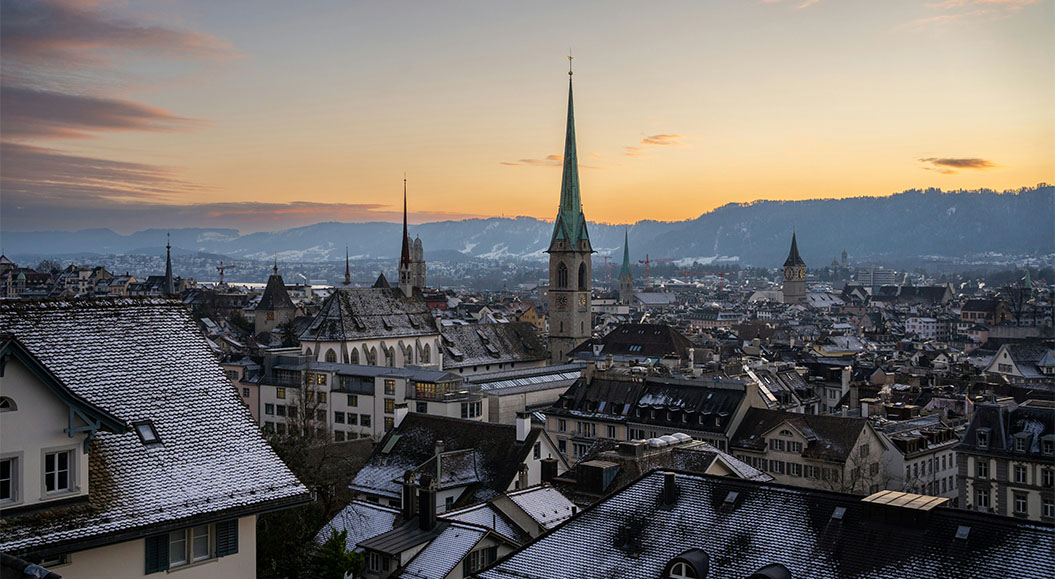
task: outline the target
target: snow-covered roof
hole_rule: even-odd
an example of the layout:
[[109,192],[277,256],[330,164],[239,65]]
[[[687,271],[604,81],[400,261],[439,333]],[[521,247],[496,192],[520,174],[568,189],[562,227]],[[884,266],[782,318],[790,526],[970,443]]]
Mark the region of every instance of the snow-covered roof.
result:
[[155,527],[175,521],[202,521],[237,517],[308,501],[307,491],[268,446],[183,305],[178,300],[115,298],[99,300],[0,302],[0,327],[12,335],[73,393],[128,424],[141,420],[151,420],[162,443],[146,446],[131,427],[123,433],[99,432],[90,447],[90,498],[87,504],[67,509],[61,518],[41,513],[7,517],[0,521],[0,551],[24,551],[58,547],[91,539],[105,542],[108,536],[131,533],[141,536]]
[[575,511],[575,505],[556,489],[547,485],[543,485],[520,490],[508,493],[509,498],[527,514],[544,528],[549,529],[554,527],[561,522],[571,517]]

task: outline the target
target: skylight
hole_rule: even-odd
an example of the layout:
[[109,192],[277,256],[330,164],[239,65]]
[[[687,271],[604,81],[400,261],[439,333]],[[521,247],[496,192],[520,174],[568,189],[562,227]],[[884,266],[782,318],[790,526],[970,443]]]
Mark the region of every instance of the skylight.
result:
[[138,422],[133,424],[136,432],[144,444],[148,445],[162,443],[152,422],[148,420],[146,421]]

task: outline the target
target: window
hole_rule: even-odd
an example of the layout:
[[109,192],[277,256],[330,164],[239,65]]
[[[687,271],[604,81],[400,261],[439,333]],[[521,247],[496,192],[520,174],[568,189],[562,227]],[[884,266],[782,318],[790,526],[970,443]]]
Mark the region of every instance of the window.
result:
[[787,441],[786,445],[787,447],[787,451],[792,453],[801,454],[803,449],[803,446],[801,442],[793,441]]
[[556,288],[568,288],[568,269],[564,262],[560,262],[557,268],[556,283]]
[[990,504],[990,493],[989,489],[977,489],[975,495],[975,504],[977,509],[988,509]]
[[343,431],[338,430],[334,431],[334,439],[336,442],[340,442],[345,440],[345,432]]
[[[327,418],[327,414],[325,409],[316,409],[315,415],[316,421],[325,423]],[[310,416],[310,409],[307,414]],[[292,406],[291,409],[292,411]]]
[[388,398],[384,398],[384,412],[388,414],[394,413],[394,399]]
[[984,460],[976,459],[976,477],[979,478],[985,479],[989,477],[989,465],[988,460]]
[[274,409],[274,405],[272,404],[265,404],[265,414],[268,415],[274,415],[275,410]]
[[691,566],[684,562],[676,562],[671,568],[670,572],[667,577],[670,579],[696,579],[697,575],[695,571]]
[[358,414],[348,413],[347,416],[347,424],[350,425],[357,425],[358,423]]
[[1055,499],[1048,497],[1042,497],[1042,517],[1049,519],[1055,518]]
[[1023,465],[1019,465],[1015,464],[1013,468],[1013,479],[1015,483],[1027,484],[1027,468]]
[[360,417],[360,424],[364,427],[370,427],[371,425],[371,416],[367,414],[362,414]]
[[145,444],[157,444],[161,442],[157,432],[152,422],[148,420],[149,421],[144,421],[133,423],[135,430],[141,441]]
[[353,347],[350,354],[350,364],[359,364],[359,354],[358,349]]
[[395,396],[395,380],[385,379],[384,382],[384,395]]
[[859,448],[859,456],[863,458],[868,456],[870,452],[869,444],[865,443],[867,444],[862,444]]
[[1015,452],[1025,452],[1027,448],[1028,436],[1020,436],[1015,436]]
[[558,442],[558,448],[559,452],[563,454],[567,454],[567,447],[566,440],[564,439],[559,439]]
[[201,525],[146,538],[146,574],[154,573],[217,557],[227,556],[238,552],[238,520],[232,520],[209,525]]
[[494,562],[497,558],[497,546],[492,546],[472,551],[467,555],[463,561],[463,575],[468,576],[486,567]]
[[785,470],[785,464],[783,461],[775,460],[770,460],[769,463],[770,467],[770,471],[776,474],[784,474]]
[[286,397],[286,389],[282,387],[277,387],[276,390],[276,398],[281,399],[285,399]]
[[461,417],[467,419],[480,417],[482,413],[482,402],[476,401],[478,402],[461,403]]
[[787,468],[787,474],[791,476],[797,477],[801,477],[803,474],[803,465],[796,463],[790,463],[790,462],[786,464]]
[[1015,493],[1013,499],[1013,510],[1014,514],[1025,515],[1028,511],[1028,500],[1026,494],[1019,493]]
[[536,442],[533,446],[533,459],[537,460],[541,458],[541,442]]
[[1055,454],[1055,437],[1048,435],[1044,437],[1043,436],[1041,445],[1042,449],[1042,453],[1046,455],[1050,455]]
[[869,472],[870,476],[876,476],[879,472],[880,467],[879,463],[872,463],[869,468]]
[[18,502],[18,483],[19,482],[17,457],[0,458],[0,503]]
[[278,405],[276,408],[276,414],[279,416],[286,416],[286,408],[288,408],[284,405]]
[[566,432],[567,430],[567,421],[564,419],[558,419],[558,431],[561,432]]
[[416,412],[424,414],[427,414],[428,410],[428,402],[416,402]]
[[616,439],[616,427],[613,425],[606,425],[606,434],[607,438],[612,439]]
[[17,406],[13,399],[9,397],[0,397],[0,412],[17,411]]
[[384,429],[386,432],[392,430],[394,427],[394,417],[384,417]]
[[325,361],[331,363],[337,362],[337,357],[336,352],[332,349],[328,349],[325,355]]
[[46,493],[52,493],[67,492],[73,489],[72,478],[73,452],[69,450],[57,452],[45,453],[44,468],[44,485]]
[[988,429],[978,429],[976,433],[976,443],[979,448],[988,448],[989,433]]
[[585,456],[589,450],[589,445],[581,443],[573,443],[573,457],[577,458]]
[[268,421],[264,423],[264,430],[267,432],[274,432],[275,430],[275,423],[270,421]]
[[769,439],[769,445],[770,449],[774,451],[783,452],[785,447],[784,444],[785,441],[780,439]]
[[1047,468],[1042,470],[1042,474],[1041,478],[1043,487],[1048,489],[1055,488],[1055,469]]
[[344,412],[335,412],[334,415],[334,423],[340,424],[344,424],[345,420],[345,416]]
[[242,395],[244,398],[248,398],[250,396],[250,392],[249,388],[242,387]]
[[327,393],[325,392],[318,392],[318,400],[319,404],[326,404],[327,402]]

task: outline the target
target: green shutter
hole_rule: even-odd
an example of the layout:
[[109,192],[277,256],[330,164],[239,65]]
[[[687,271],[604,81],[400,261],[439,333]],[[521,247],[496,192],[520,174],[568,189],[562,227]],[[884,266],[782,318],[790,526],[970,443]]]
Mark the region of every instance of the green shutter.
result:
[[217,557],[221,557],[238,553],[238,520],[231,520],[222,522],[216,524],[216,553]]
[[149,536],[145,540],[145,573],[149,574],[167,570],[169,565],[168,554],[169,541],[168,540],[168,534]]

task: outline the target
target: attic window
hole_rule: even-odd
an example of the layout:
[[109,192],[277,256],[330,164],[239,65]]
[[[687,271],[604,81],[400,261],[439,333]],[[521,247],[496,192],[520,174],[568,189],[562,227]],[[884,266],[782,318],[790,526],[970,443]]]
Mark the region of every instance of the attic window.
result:
[[989,429],[985,428],[977,429],[976,435],[977,445],[980,448],[987,448],[989,440]]
[[143,444],[147,445],[160,444],[161,441],[155,428],[151,420],[132,423],[135,429],[135,430]]
[[725,498],[724,501],[725,504],[734,504],[738,497],[738,492],[734,491],[730,491]]
[[967,539],[971,529],[970,526],[960,525],[957,529],[955,536],[956,539],[965,540]]
[[834,520],[842,520],[846,512],[846,507],[836,507],[831,517]]
[[0,397],[0,412],[16,411],[17,407],[16,403],[9,397]]

